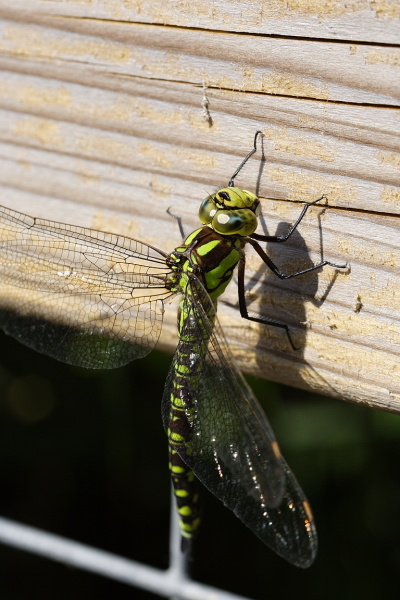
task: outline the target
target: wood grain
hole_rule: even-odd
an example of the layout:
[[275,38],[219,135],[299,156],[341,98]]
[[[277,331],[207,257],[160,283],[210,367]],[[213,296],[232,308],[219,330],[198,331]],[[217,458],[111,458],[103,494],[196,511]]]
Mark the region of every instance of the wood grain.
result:
[[[152,1],[64,2],[0,2],[0,203],[30,214],[128,235],[169,250],[180,242],[178,229],[166,212],[168,207],[181,216],[188,232],[196,226],[199,202],[208,193],[225,185],[244,155],[250,150],[255,131],[263,130],[263,151],[254,156],[238,177],[236,183],[263,196],[263,230],[283,232],[301,211],[301,203],[326,194],[328,206],[312,207],[291,243],[267,249],[283,271],[290,272],[324,259],[351,266],[348,273],[329,269],[283,283],[267,272],[250,248],[248,254],[248,297],[252,311],[287,322],[301,351],[292,352],[282,331],[243,322],[235,309],[221,301],[219,315],[233,352],[243,370],[296,386],[400,412],[400,287],[399,283],[400,117],[400,26],[398,2],[352,2],[348,3],[272,2],[236,2],[164,3]],[[168,307],[160,347],[174,350],[176,306]],[[225,295],[228,303],[236,303],[234,284]],[[203,116],[207,104],[210,120]]]
[[[89,18],[103,21],[107,20],[177,26],[191,28],[272,35],[293,36],[299,37],[374,42],[389,44],[399,44],[399,27],[400,7],[397,0],[352,0],[346,3],[324,0],[270,0],[266,2],[256,0],[214,0],[167,2],[163,0],[86,0],[70,0],[63,2],[56,0],[13,0],[12,5],[14,10],[28,10],[37,14],[42,14],[75,18]],[[10,1],[0,0],[0,6],[6,10],[10,8]]]

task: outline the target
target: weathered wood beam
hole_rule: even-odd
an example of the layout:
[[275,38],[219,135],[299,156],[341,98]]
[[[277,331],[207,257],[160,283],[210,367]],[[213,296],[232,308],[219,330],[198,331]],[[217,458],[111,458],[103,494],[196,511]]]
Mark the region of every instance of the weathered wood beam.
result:
[[[196,226],[198,205],[206,194],[226,185],[243,156],[250,150],[255,130],[262,129],[264,160],[257,153],[237,178],[236,184],[261,194],[266,230],[282,232],[300,213],[302,203],[326,194],[326,206],[311,208],[295,237],[283,247],[267,249],[283,271],[294,271],[322,259],[351,265],[348,274],[328,269],[286,282],[276,281],[249,249],[249,300],[253,311],[287,322],[302,350],[294,353],[281,331],[241,321],[238,311],[220,302],[220,319],[241,369],[281,382],[400,412],[400,218],[400,107],[399,3],[387,3],[374,12],[368,2],[346,3],[341,10],[316,12],[300,3],[282,13],[282,3],[242,2],[198,2],[191,4],[156,2],[78,2],[0,1],[0,204],[29,214],[127,235],[171,251],[179,242],[179,230],[166,212],[168,207],[181,216],[188,231]],[[175,307],[167,311],[161,345],[170,351],[174,349]],[[236,302],[233,284],[225,299]]]

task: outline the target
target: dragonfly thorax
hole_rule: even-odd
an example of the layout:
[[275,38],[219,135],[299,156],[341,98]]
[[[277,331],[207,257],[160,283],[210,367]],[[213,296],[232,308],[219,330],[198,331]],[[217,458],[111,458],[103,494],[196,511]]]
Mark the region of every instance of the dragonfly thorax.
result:
[[192,275],[198,277],[213,300],[222,294],[232,277],[233,272],[240,258],[241,250],[244,244],[240,236],[225,236],[216,232],[207,225],[196,230],[189,235],[180,247],[176,248],[174,252],[169,255],[167,262],[172,271],[168,285],[170,291],[185,293],[188,280]]
[[207,197],[202,203],[199,212],[199,217],[202,223],[209,226],[221,235],[230,235],[249,236],[256,230],[258,222],[257,218],[260,213],[261,208],[259,199],[255,194],[237,187],[226,187]]

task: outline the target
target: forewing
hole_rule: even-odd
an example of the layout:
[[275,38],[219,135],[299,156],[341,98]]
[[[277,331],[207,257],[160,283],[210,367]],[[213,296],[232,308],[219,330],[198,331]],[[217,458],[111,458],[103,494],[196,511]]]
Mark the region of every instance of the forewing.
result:
[[[193,321],[197,320],[198,340],[207,332],[210,339],[204,360],[195,376],[187,375],[187,389],[184,393],[189,401],[187,412],[188,427],[187,438],[178,451],[186,463],[207,488],[227,506],[265,543],[278,554],[297,566],[306,567],[313,563],[317,548],[317,536],[306,498],[287,464],[281,455],[272,430],[254,395],[238,370],[216,318],[212,301],[200,282],[192,278],[190,294],[186,294],[184,309],[190,317],[187,322],[192,324],[181,332],[181,340],[187,340],[193,333]],[[168,427],[169,406],[175,374],[175,366],[182,363],[182,356],[186,349],[185,342],[180,341],[169,375],[164,396],[163,407],[164,425]],[[216,322],[212,328],[212,318]]]
[[161,330],[163,311],[163,301],[170,293],[165,287],[165,278],[170,272],[165,262],[166,255],[157,249],[135,240],[94,230],[34,218],[0,206],[0,329],[34,349],[71,364],[92,368],[110,368],[120,366],[132,360],[146,355],[156,344]]

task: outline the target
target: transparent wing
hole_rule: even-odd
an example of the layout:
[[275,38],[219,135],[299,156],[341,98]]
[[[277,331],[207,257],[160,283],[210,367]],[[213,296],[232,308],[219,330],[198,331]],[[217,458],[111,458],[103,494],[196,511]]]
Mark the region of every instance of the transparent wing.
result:
[[[183,311],[188,315],[167,381],[163,402],[163,420],[167,428],[170,411],[170,398],[174,391],[175,370],[188,354],[185,340],[195,334],[197,339],[209,337],[208,349],[199,364],[188,371],[186,388],[182,392],[188,407],[187,414],[188,429],[186,439],[178,451],[185,462],[205,486],[228,507],[266,544],[278,554],[296,566],[307,567],[313,562],[317,549],[317,537],[308,503],[305,496],[286,462],[281,455],[275,437],[262,409],[235,365],[234,360],[215,316],[215,309],[209,296],[199,281],[193,278],[189,283],[191,290],[185,295]],[[191,354],[190,359],[192,367],[196,364],[196,358]]]
[[89,368],[110,368],[120,366],[132,360],[146,355],[156,345],[161,329],[163,314],[163,301],[170,293],[165,287],[165,280],[170,271],[165,262],[166,254],[141,242],[120,236],[31,217],[0,206],[0,329],[36,350],[68,363]]

